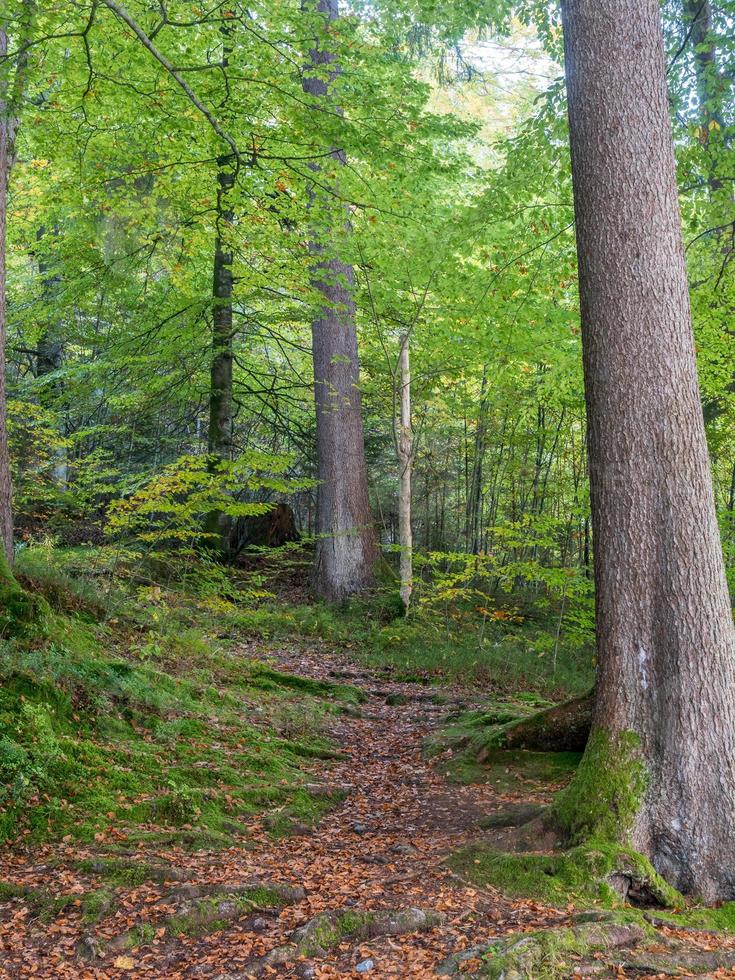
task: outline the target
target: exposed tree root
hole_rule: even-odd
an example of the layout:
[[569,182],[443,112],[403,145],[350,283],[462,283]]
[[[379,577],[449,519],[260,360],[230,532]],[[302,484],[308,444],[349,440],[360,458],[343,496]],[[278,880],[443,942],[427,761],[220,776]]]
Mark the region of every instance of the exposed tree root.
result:
[[583,751],[585,747],[590,733],[594,703],[594,691],[586,695],[534,714],[504,727],[499,735],[498,746],[504,748],[520,748],[541,751]]
[[622,921],[590,922],[562,929],[551,929],[493,940],[488,944],[470,951],[474,955],[469,958],[466,951],[448,958],[439,968],[438,974],[448,976],[459,974],[463,963],[471,959],[483,960],[482,968],[469,976],[507,980],[531,980],[535,977],[555,975],[553,971],[563,969],[570,957],[603,952],[638,945],[646,936],[646,930],[641,924]]
[[245,980],[301,957],[317,957],[326,956],[328,950],[348,937],[358,940],[386,936],[396,936],[429,930],[443,924],[446,917],[433,911],[414,908],[396,910],[361,911],[352,909],[343,909],[321,913],[291,934],[289,942],[256,959],[243,972],[222,974],[214,980]]
[[[114,952],[146,945],[158,929],[162,928],[170,935],[197,936],[224,928],[230,923],[254,912],[282,907],[303,900],[306,894],[302,888],[269,881],[252,880],[244,883],[226,884],[187,884],[178,888],[161,900],[161,904],[177,909],[174,913],[150,922],[144,921],[118,935],[104,946],[104,952]],[[102,947],[92,935],[83,938],[76,948],[81,958],[93,959],[103,954]]]

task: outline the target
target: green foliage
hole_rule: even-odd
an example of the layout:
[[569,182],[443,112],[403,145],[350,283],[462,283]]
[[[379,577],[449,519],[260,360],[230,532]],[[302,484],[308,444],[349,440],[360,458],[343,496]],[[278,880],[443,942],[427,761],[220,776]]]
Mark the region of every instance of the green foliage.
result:
[[267,502],[239,502],[235,494],[266,489],[287,494],[299,485],[271,474],[285,471],[289,464],[289,458],[271,457],[252,451],[233,461],[197,456],[181,457],[148,480],[130,496],[115,502],[109,512],[108,532],[114,536],[133,537],[145,544],[158,548],[187,544],[201,538],[204,518],[217,510],[232,518],[264,514],[272,508]]

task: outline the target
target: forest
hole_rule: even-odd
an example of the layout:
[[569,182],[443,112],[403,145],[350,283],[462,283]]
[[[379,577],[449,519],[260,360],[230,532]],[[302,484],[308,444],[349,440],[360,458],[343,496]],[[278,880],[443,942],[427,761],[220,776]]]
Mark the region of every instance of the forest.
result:
[[518,979],[735,977],[735,123],[735,0],[0,0],[0,614],[0,979],[455,977]]

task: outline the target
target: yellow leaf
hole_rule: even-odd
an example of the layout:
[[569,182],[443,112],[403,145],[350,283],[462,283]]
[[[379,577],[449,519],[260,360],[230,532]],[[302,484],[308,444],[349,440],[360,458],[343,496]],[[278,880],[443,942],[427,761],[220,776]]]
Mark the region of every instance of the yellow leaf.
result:
[[131,957],[125,956],[120,956],[115,959],[114,964],[115,968],[129,970],[133,969],[135,965],[134,961]]

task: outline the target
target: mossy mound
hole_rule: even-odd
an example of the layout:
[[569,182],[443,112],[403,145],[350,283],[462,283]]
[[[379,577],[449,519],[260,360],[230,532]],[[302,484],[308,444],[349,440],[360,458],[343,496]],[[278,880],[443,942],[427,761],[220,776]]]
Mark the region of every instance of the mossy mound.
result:
[[[0,841],[12,840],[22,831],[30,841],[70,835],[79,840],[106,843],[162,835],[189,848],[225,847],[241,841],[249,817],[265,809],[288,808],[291,818],[311,825],[330,804],[301,790],[310,759],[337,756],[322,732],[327,717],[362,700],[360,691],[350,685],[294,676],[247,656],[219,638],[230,607],[210,606],[185,588],[138,593],[104,549],[28,548],[18,563],[33,601],[47,605],[41,593],[57,596],[53,607],[24,633],[6,631],[0,678]],[[96,618],[104,604],[88,601],[90,591],[103,592],[96,574],[107,575],[115,616]]]
[[647,859],[634,851],[606,841],[591,841],[565,852],[554,854],[516,854],[504,853],[486,845],[476,844],[457,852],[450,861],[450,866],[465,878],[476,884],[493,887],[513,898],[535,899],[556,907],[564,907],[570,904],[585,908],[596,905],[607,908],[619,906],[626,900],[659,907],[683,907],[684,898],[660,877]]

